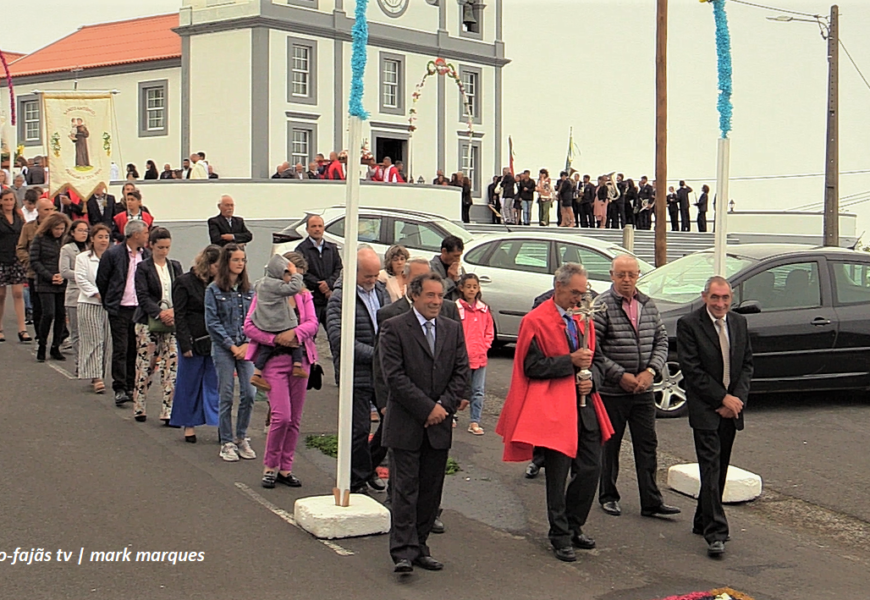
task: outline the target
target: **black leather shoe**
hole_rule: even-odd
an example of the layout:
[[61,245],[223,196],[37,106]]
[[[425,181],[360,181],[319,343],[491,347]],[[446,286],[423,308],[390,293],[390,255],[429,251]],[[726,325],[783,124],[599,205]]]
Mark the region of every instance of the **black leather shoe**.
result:
[[533,479],[539,474],[540,468],[534,463],[530,463],[527,467],[525,473],[525,477],[529,479]]
[[595,540],[586,534],[581,533],[579,534],[573,534],[571,541],[573,547],[586,550],[590,550],[595,548],[596,544]]
[[186,435],[184,436],[185,442],[190,443],[194,443],[194,445],[197,441],[197,438],[195,434],[191,435]]
[[45,362],[46,354],[46,350],[44,345],[39,345],[37,351],[36,358],[37,362]]
[[135,421],[140,422],[144,422],[147,420],[147,416],[145,415],[135,415],[134,417]]
[[403,559],[395,563],[394,570],[395,573],[407,574],[413,572],[413,567],[410,561],[406,559]]
[[278,473],[276,477],[276,482],[291,487],[297,487],[297,488],[302,486],[301,481],[291,473],[285,476],[280,473]]
[[723,555],[725,551],[725,546],[724,542],[720,541],[715,541],[708,544],[707,552],[708,556],[713,557],[717,557]]
[[444,523],[441,521],[440,516],[436,517],[431,530],[431,533],[438,534],[442,534],[445,532],[445,528]]
[[132,401],[132,397],[124,391],[116,391],[115,394],[115,403],[116,407],[120,407],[124,404]]
[[420,556],[414,560],[413,564],[422,568],[426,570],[433,571],[438,571],[443,569],[444,565],[435,559],[430,556]]
[[266,472],[263,476],[261,482],[263,488],[271,489],[275,488],[276,482],[276,472]]
[[385,484],[375,473],[368,479],[367,483],[369,487],[376,491],[383,491],[387,488]]
[[572,546],[568,546],[561,548],[554,548],[554,553],[557,559],[564,562],[575,562],[577,559],[576,554]]
[[642,509],[641,515],[645,517],[653,517],[659,515],[666,516],[680,514],[682,510],[676,507],[663,504],[658,507],[651,509]]
[[601,504],[601,506],[605,513],[615,516],[620,516],[622,512],[618,501],[609,501]]
[[56,347],[52,347],[49,352],[49,356],[54,360],[61,361],[67,361],[66,357],[61,353],[60,349]]

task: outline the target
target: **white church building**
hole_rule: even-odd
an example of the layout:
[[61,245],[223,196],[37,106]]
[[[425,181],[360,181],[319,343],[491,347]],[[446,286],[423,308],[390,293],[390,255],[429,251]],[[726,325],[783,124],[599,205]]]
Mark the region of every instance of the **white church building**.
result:
[[[134,163],[142,176],[146,159],[180,168],[182,157],[201,150],[222,179],[266,180],[283,161],[308,163],[315,155],[345,148],[351,53],[351,37],[355,0],[183,0],[179,13],[87,26],[12,63],[18,118],[14,141],[28,157],[46,154],[37,90],[118,90],[114,101],[117,127],[114,163]],[[438,168],[448,174],[461,169],[471,177],[476,198],[502,166],[502,71],[507,62],[502,34],[502,0],[371,0],[368,7],[369,33],[364,106],[371,113],[363,134],[377,160],[386,156],[406,162],[406,172],[431,182]],[[414,89],[426,73],[429,62],[441,57],[454,66],[464,85],[473,117],[473,135],[469,140],[462,96],[455,81],[443,76],[429,77],[415,106]],[[409,131],[410,109],[417,108],[416,131]],[[0,87],[0,105],[8,106],[8,88]]]

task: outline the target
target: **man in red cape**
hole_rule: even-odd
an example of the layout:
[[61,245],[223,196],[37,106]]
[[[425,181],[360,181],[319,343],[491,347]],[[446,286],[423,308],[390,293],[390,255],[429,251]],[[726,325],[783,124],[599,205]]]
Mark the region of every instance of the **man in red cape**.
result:
[[[555,294],[524,317],[520,325],[510,389],[496,429],[505,441],[503,460],[510,462],[530,461],[534,447],[543,448],[546,464],[547,509],[550,526],[549,537],[558,559],[568,562],[576,561],[574,547],[590,549],[595,547],[595,541],[581,531],[594,499],[599,477],[601,446],[614,432],[592,379],[577,381],[578,371],[591,369],[595,348],[594,329],[590,321],[588,332],[578,317],[569,314],[587,291],[587,272],[580,264],[565,263],[555,273]],[[580,407],[581,394],[587,397],[586,406]],[[586,336],[588,349],[583,349],[582,336]],[[569,472],[572,477],[566,488]]]

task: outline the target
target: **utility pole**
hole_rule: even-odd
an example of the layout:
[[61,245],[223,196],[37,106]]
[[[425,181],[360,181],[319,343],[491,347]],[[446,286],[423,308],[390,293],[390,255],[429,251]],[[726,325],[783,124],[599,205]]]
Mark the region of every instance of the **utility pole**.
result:
[[838,109],[838,64],[839,60],[838,13],[838,6],[834,4],[831,8],[827,39],[828,45],[829,78],[828,87],[828,104],[826,150],[825,189],[824,216],[824,246],[839,246],[839,200]]
[[657,0],[656,79],[656,123],[655,192],[655,266],[659,267],[667,263],[667,217],[666,208],[667,186],[667,42],[668,16],[668,0]]

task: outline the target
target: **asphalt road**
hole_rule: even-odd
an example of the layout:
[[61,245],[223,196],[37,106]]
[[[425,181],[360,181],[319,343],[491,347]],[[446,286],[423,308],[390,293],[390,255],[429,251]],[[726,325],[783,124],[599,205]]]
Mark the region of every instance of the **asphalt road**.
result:
[[[447,564],[443,573],[419,572],[401,580],[392,575],[385,536],[338,541],[334,548],[321,543],[288,522],[296,497],[330,494],[335,462],[314,451],[301,449],[295,470],[305,486],[264,491],[259,485],[262,461],[221,462],[214,428],[201,428],[197,445],[183,443],[181,431],[161,427],[159,421],[134,423],[131,408],[115,409],[109,396],[90,395],[86,385],[32,359],[31,348],[10,341],[0,345],[3,385],[0,394],[0,559],[1,599],[234,598],[477,598],[577,598],[603,600],[645,600],[728,585],[759,600],[866,598],[870,577],[870,508],[866,446],[870,433],[870,404],[848,399],[778,399],[753,403],[747,431],[738,438],[734,463],[764,476],[766,493],[758,502],[727,508],[734,538],[723,561],[706,558],[703,541],[690,533],[693,500],[666,490],[666,500],[685,511],[673,520],[640,518],[630,456],[626,453],[621,481],[624,515],[613,519],[594,507],[586,531],[598,540],[598,548],[571,565],[555,561],[547,546],[543,480],[522,479],[523,466],[500,462],[501,441],[492,431],[499,399],[489,397],[482,439],[464,433],[467,417],[463,416],[452,453],[464,470],[448,478],[443,505],[448,532],[431,540],[433,554]],[[335,432],[338,390],[328,383],[320,392],[309,394],[302,435]],[[659,422],[661,466],[692,458],[691,435],[685,420]],[[90,563],[91,551],[121,551],[140,552],[203,552],[202,562]],[[505,388],[510,353],[493,359],[488,389],[496,395]],[[11,565],[15,548],[50,550],[53,561]],[[264,406],[256,405],[250,433],[255,450],[262,453]],[[71,553],[69,562],[56,562],[58,549]],[[14,322],[6,319],[6,333],[14,331]]]

